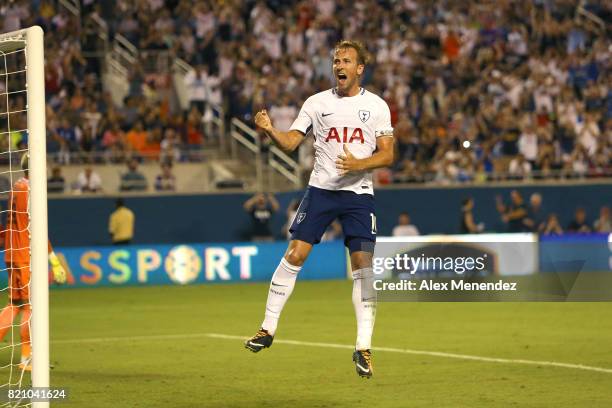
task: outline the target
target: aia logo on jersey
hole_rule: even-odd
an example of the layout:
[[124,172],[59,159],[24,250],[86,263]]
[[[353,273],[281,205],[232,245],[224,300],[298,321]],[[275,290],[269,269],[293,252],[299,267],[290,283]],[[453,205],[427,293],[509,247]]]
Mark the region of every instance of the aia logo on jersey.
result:
[[354,128],[349,138],[349,128],[345,127],[342,128],[342,138],[339,132],[335,127],[331,127],[328,132],[325,142],[329,142],[330,140],[334,140],[340,143],[349,143],[358,142],[362,144],[364,143],[364,139],[363,132],[361,128]]

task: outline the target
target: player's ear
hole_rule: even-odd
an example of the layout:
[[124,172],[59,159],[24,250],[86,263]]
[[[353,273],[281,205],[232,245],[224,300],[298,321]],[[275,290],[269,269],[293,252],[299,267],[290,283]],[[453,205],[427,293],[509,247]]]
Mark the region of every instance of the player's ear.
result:
[[363,73],[365,68],[365,65],[361,64],[359,64],[357,68],[357,73],[360,77]]

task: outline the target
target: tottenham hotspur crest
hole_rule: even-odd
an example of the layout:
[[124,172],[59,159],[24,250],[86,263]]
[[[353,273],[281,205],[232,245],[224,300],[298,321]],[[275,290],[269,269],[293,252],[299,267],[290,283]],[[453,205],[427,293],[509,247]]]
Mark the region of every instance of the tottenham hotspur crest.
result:
[[300,212],[297,216],[297,221],[296,219],[297,224],[300,224],[306,217],[306,212]]
[[359,112],[358,112],[360,120],[364,123],[370,118],[370,112],[365,110],[359,110]]

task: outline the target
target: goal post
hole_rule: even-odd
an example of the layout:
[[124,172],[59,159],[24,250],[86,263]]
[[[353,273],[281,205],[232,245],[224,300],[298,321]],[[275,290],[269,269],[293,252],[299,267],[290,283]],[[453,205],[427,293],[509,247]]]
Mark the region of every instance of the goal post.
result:
[[[0,34],[0,115],[6,115],[2,119],[0,132],[4,164],[8,158],[9,171],[3,173],[9,174],[11,194],[15,176],[20,175],[19,158],[25,153],[29,154],[28,166],[29,182],[29,203],[30,262],[31,276],[29,287],[32,313],[30,323],[32,354],[32,387],[49,387],[49,317],[48,260],[46,138],[43,31],[41,27],[36,26],[9,33]],[[15,137],[27,137],[27,147],[14,147]],[[32,402],[30,406],[37,408],[49,407],[49,402]],[[9,378],[8,387],[25,387],[21,379],[15,383]],[[0,305],[4,305],[7,298],[1,298]],[[10,281],[9,286],[4,292],[11,292]]]
[[[31,328],[32,350],[32,387],[49,387],[49,319],[48,244],[46,138],[43,31],[41,27],[35,26],[25,30],[26,42],[27,123],[28,135],[30,190],[31,261],[32,278],[30,282],[32,310]],[[36,408],[49,407],[49,402],[36,402],[32,404]]]

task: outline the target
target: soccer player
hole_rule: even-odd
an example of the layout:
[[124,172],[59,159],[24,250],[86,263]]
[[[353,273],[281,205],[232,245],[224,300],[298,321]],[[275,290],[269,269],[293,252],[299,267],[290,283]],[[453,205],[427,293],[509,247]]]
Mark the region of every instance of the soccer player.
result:
[[391,165],[394,159],[394,142],[389,107],[383,99],[361,87],[360,83],[368,58],[367,52],[360,42],[344,40],[335,46],[332,68],[336,79],[336,87],[316,94],[306,100],[289,131],[284,132],[274,128],[265,109],[255,115],[255,123],[284,151],[294,151],[311,129],[315,140],[315,163],[307,189],[290,228],[291,238],[287,251],[273,275],[269,289],[264,320],[259,331],[244,344],[247,349],[256,352],[271,346],[282,309],[293,290],[296,279],[313,246],[319,242],[328,225],[338,218],[345,236],[345,245],[349,248],[353,280],[353,301],[357,322],[357,339],[353,358],[358,376],[369,378],[372,376],[371,343],[376,307],[376,297],[372,287],[373,278],[372,257],[376,235],[376,221],[371,170]]
[[[25,154],[22,158],[21,164],[24,176],[15,182],[8,201],[7,220],[5,235],[5,261],[8,273],[9,289],[9,302],[0,313],[0,341],[4,338],[11,327],[14,320],[18,314],[22,313],[20,326],[21,348],[21,358],[19,367],[24,370],[31,371],[31,353],[30,330],[31,307],[29,291],[30,283],[30,251],[28,158]],[[59,283],[64,283],[66,279],[66,273],[58,258],[54,252],[49,241],[49,259],[52,269],[54,280]]]

